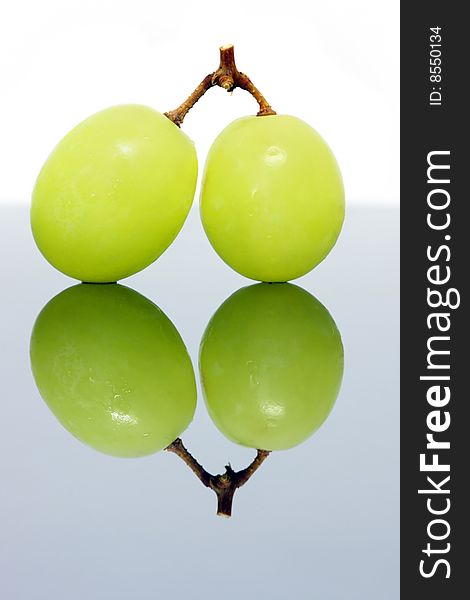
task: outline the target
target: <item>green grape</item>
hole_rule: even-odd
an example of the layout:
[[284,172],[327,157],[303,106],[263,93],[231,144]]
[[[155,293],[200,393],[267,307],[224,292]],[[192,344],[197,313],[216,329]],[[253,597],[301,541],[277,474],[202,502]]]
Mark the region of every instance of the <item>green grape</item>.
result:
[[193,143],[178,127],[162,114],[148,107],[139,105],[124,105],[108,108],[86,119],[65,136],[47,159],[38,177],[33,194],[31,210],[31,221],[34,238],[41,252],[54,267],[73,278],[88,282],[112,282],[136,273],[155,261],[173,241],[183,225],[192,203],[197,177],[197,158]]
[[64,427],[78,439],[99,451],[115,456],[134,457],[151,454],[165,448],[183,432],[192,420],[196,404],[196,391],[193,367],[181,337],[171,322],[159,308],[140,294],[124,286],[80,284],[64,291],[52,299],[38,316],[32,332],[30,350],[32,371],[40,393],[51,410]]
[[290,284],[272,284],[263,283],[241,289],[232,295],[217,311],[208,325],[201,342],[199,363],[204,395],[209,414],[216,425],[228,439],[245,446],[266,450],[280,450],[290,448],[306,440],[326,419],[335,403],[342,379],[343,367],[343,349],[340,334],[332,318],[324,306],[305,290]]
[[304,275],[321,262],[335,244],[344,220],[344,191],[340,172],[332,152],[317,132],[299,118],[283,115],[273,115],[260,117],[246,117],[236,120],[220,133],[210,149],[204,172],[201,195],[201,215],[205,231],[213,247],[223,260],[235,270],[249,278],[261,281],[276,282],[287,281]]

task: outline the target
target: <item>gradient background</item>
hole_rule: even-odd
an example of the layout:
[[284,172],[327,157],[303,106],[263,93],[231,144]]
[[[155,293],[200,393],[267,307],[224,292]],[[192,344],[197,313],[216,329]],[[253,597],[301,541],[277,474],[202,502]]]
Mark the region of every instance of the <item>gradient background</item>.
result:
[[[145,1],[20,2],[0,7],[0,313],[0,380],[2,384],[2,434],[0,438],[0,597],[9,600],[97,600],[159,597],[249,599],[394,600],[398,598],[399,541],[398,248],[398,2],[273,2],[267,4],[182,1],[172,7]],[[29,229],[28,204],[36,173],[53,145],[78,121],[99,109],[121,102],[140,102],[164,111],[179,104],[204,75],[218,65],[218,44],[234,42],[239,66],[251,76],[277,111],[301,116],[321,132],[334,150],[343,172],[347,196],[347,217],[341,238],[329,257],[315,271],[295,282],[320,298],[336,320],[345,345],[345,376],[337,404],[322,428],[306,443],[290,451],[274,453],[235,498],[232,520],[215,517],[216,499],[175,456],[165,453],[138,460],[121,460],[98,454],[73,438],[59,425],[38,394],[29,369],[29,336],[36,316],[49,298],[75,282],[52,270],[35,248]],[[226,267],[211,249],[198,219],[197,200],[178,239],[156,264],[124,282],[157,303],[175,324],[186,343],[196,369],[199,340],[211,315],[233,291],[251,283]],[[255,111],[254,100],[239,90],[231,96],[213,89],[185,120],[185,131],[196,141],[201,171],[210,142],[230,120]],[[200,396],[195,419],[183,437],[190,450],[209,471],[220,472],[228,460],[236,470],[249,464],[255,453],[230,443],[211,424]]]

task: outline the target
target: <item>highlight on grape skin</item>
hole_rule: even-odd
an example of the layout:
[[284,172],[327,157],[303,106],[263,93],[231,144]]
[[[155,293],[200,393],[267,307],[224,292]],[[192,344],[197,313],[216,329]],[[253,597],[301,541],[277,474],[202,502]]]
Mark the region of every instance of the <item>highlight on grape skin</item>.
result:
[[85,282],[113,282],[138,272],[156,260],[173,241],[183,225],[193,200],[197,178],[197,160],[194,144],[180,129],[165,116],[151,108],[140,105],[122,105],[109,108],[95,114],[82,122],[64,137],[47,159],[37,179],[33,193],[31,209],[31,222],[34,238],[41,252],[52,265],[67,275]]
[[79,284],[60,293],[49,302],[40,313],[33,328],[30,346],[31,366],[36,384],[43,399],[65,429],[82,442],[103,453],[121,457],[137,457],[155,453],[167,447],[184,431],[192,420],[196,405],[196,388],[194,370],[185,346],[176,328],[157,306],[132,289],[117,284],[109,285]]
[[324,422],[334,406],[342,380],[344,356],[341,337],[334,321],[325,307],[308,292],[292,284],[273,284],[261,283],[241,289],[228,298],[216,312],[209,323],[201,341],[199,365],[203,392],[208,411],[214,423],[227,438],[238,444],[264,450],[281,450],[293,447],[308,439]]
[[326,143],[316,131],[298,118],[285,115],[243,117],[233,122],[224,129],[214,142],[207,157],[201,190],[200,210],[205,231],[212,245],[221,258],[236,271],[251,279],[270,282],[285,282],[305,275],[321,262],[333,247],[340,233],[344,217],[344,191],[341,175],[335,158]]

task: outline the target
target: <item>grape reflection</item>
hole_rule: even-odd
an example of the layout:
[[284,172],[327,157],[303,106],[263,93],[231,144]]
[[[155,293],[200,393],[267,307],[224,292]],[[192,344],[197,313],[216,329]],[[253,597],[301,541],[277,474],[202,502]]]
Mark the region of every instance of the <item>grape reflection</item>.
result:
[[114,456],[131,457],[143,456],[165,449],[181,458],[204,485],[217,495],[217,515],[231,516],[234,493],[251,478],[272,451],[288,449],[307,440],[324,422],[335,404],[343,373],[343,346],[337,326],[325,307],[309,293],[296,285],[263,283],[240,289],[224,302],[211,319],[201,341],[199,363],[202,386],[207,408],[214,423],[228,439],[256,450],[256,456],[246,468],[236,471],[228,464],[222,474],[211,474],[192,456],[179,437],[193,419],[196,402],[195,378],[191,362],[183,342],[175,327],[158,307],[138,293],[118,284],[103,285],[81,284],[65,290],[50,301],[37,318],[31,337],[31,363],[35,381],[44,400],[62,425],[77,438],[95,449]]
[[323,424],[334,406],[342,380],[344,356],[340,333],[331,315],[319,301],[302,288],[287,283],[273,284],[263,283],[240,289],[224,302],[211,319],[201,341],[199,363],[202,386],[207,408],[214,423],[227,438],[239,444],[256,449],[257,454],[249,466],[237,472],[228,463],[223,474],[213,475],[205,470],[190,453],[179,439],[166,448],[181,458],[205,486],[213,490],[217,496],[217,515],[231,516],[235,490],[246,484],[272,451],[290,448],[303,442]]
[[343,374],[343,348],[340,334],[334,321],[325,307],[308,292],[292,284],[269,284],[263,283],[240,289],[224,302],[211,319],[204,334],[200,349],[200,373],[207,408],[214,423],[227,438],[242,445],[265,450],[283,450],[300,444],[319,428],[328,416],[337,398]]
[[193,417],[196,404],[196,388],[193,367],[181,337],[172,323],[156,305],[132,289],[116,284],[104,285],[80,284],[65,290],[52,299],[39,314],[31,335],[30,353],[33,375],[41,396],[62,425],[79,440],[101,452],[119,457],[137,457],[154,453],[168,446],[186,429]]

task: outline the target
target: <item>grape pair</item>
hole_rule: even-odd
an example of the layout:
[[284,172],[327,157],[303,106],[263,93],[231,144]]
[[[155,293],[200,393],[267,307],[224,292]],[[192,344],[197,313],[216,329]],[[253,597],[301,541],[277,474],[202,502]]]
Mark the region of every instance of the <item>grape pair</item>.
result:
[[[193,366],[178,331],[158,307],[138,293],[121,285],[81,285],[67,289],[51,300],[37,318],[31,338],[31,364],[36,383],[43,398],[65,428],[83,442],[102,452],[116,456],[133,457],[151,454],[169,446],[187,428],[193,417],[196,405],[196,387]],[[289,284],[272,285],[259,284],[237,290],[215,313],[205,331],[200,348],[199,364],[203,391],[210,416],[222,433],[235,443],[264,450],[286,450],[306,440],[326,419],[336,400],[343,372],[343,347],[338,329],[325,307],[305,290]]]
[[[157,259],[177,236],[191,207],[197,182],[197,158],[194,144],[180,128],[163,114],[142,105],[122,105],[103,110],[82,122],[60,142],[44,164],[34,188],[31,211],[32,232],[39,249],[50,263],[65,274],[85,282],[113,282],[137,273]],[[322,138],[308,125],[295,117],[273,114],[241,118],[231,124],[218,136],[209,152],[202,182],[201,215],[206,234],[217,253],[235,270],[252,279],[271,282],[291,280],[307,273],[327,255],[338,237],[344,217],[344,195],[341,177],[335,158]]]

